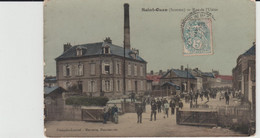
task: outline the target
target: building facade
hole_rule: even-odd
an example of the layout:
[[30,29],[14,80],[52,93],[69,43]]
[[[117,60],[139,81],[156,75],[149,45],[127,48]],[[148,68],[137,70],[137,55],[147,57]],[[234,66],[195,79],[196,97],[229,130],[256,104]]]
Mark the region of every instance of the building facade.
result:
[[255,74],[256,76],[255,59],[255,48],[256,46],[254,42],[253,45],[253,46],[244,53],[240,55],[237,59],[237,64],[235,68],[234,67],[232,71],[233,79],[233,86],[234,90],[239,91],[243,94],[245,99],[243,99],[252,105],[251,108],[254,109],[255,109],[255,83],[256,79]]
[[[62,87],[66,90],[76,90],[83,94],[94,96],[100,96],[104,95],[109,97],[114,96],[121,96],[125,93],[127,94],[133,91],[139,94],[143,94],[146,90],[146,64],[148,63],[139,56],[139,51],[134,49],[125,49],[125,59],[124,56],[124,48],[113,44],[110,38],[106,38],[103,42],[87,44],[72,46],[69,44],[64,45],[64,53],[56,59],[57,77],[58,86]],[[125,91],[124,88],[124,82],[125,84]]]

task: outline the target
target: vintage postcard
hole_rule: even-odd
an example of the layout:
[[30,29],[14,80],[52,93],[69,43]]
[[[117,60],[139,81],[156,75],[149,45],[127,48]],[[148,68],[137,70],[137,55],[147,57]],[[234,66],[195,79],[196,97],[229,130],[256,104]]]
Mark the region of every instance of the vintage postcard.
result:
[[255,18],[255,2],[248,0],[154,0],[97,0],[49,0],[44,3],[44,117],[45,135],[49,137],[160,137],[184,137],[219,136],[223,137],[238,136],[249,136],[255,134],[256,110],[256,78],[255,51],[256,47],[255,38],[256,23]]

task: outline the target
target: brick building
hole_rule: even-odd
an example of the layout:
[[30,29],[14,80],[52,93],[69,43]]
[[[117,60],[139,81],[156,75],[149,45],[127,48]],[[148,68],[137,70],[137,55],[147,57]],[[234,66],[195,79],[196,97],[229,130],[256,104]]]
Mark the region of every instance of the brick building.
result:
[[124,8],[124,47],[115,45],[113,44],[111,39],[108,37],[102,42],[92,43],[72,46],[68,43],[64,45],[64,52],[60,56],[56,58],[56,66],[57,82],[59,86],[67,90],[76,90],[83,94],[94,96],[105,95],[109,97],[120,97],[124,94],[128,94],[133,91],[139,94],[143,94],[146,90],[146,66],[147,62],[139,56],[139,50],[135,49],[131,49],[130,42],[130,33],[129,10],[129,5],[125,3]]

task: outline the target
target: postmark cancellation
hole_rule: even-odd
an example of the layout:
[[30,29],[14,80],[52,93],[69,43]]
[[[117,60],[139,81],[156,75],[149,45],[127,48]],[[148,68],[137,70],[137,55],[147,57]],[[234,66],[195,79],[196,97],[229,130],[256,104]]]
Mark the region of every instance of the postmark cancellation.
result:
[[212,14],[208,12],[192,12],[184,19],[183,20],[181,26],[182,32],[182,36],[184,44],[183,49],[183,55],[186,56],[206,55],[210,55],[213,54],[212,37],[212,20],[215,20]]

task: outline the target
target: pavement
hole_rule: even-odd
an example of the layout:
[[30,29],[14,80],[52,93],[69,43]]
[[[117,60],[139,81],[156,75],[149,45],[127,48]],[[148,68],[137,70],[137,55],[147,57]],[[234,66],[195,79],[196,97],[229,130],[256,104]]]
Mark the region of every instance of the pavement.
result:
[[[79,136],[90,136],[94,137],[101,136],[116,136],[118,137],[123,136],[127,136],[144,137],[142,136],[151,137],[158,137],[162,136],[166,137],[170,136],[175,137],[179,137],[186,136],[184,137],[202,136],[206,136],[210,137],[212,136],[216,137],[223,136],[247,136],[245,135],[225,128],[215,127],[202,127],[196,126],[176,125],[176,115],[169,115],[168,119],[164,113],[157,113],[157,121],[150,121],[150,105],[146,105],[147,112],[143,113],[143,120],[142,124],[137,123],[137,117],[136,113],[127,113],[119,116],[119,124],[115,124],[109,121],[106,125],[100,122],[71,121],[49,121],[45,123],[45,133],[47,137],[62,136],[72,137]],[[225,100],[217,101],[220,99],[210,99],[210,103],[209,101],[208,104],[212,104],[225,105]],[[184,108],[189,109],[189,104],[184,104]]]

